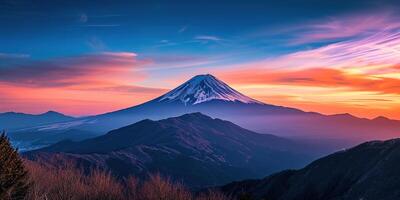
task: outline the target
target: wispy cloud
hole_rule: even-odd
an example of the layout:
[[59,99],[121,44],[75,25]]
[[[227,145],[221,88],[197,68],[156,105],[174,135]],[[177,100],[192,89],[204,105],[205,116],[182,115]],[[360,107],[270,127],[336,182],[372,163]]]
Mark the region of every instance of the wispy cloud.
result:
[[165,40],[161,40],[153,47],[163,47],[174,46],[178,44],[178,43],[168,40],[163,39]]
[[200,36],[196,36],[194,39],[202,41],[212,41],[214,42],[220,41],[224,40],[220,38],[220,37],[208,35],[198,35]]
[[149,60],[153,61],[152,62],[150,66],[146,67],[146,69],[151,70],[165,70],[189,68],[198,67],[208,65],[213,63],[217,63],[220,59],[221,58],[205,56],[182,55],[172,54],[166,55],[162,55],[158,54],[159,55],[151,55],[147,56]]
[[98,54],[91,54],[78,56],[41,61],[28,61],[24,63],[13,66],[4,67],[0,68],[0,82],[19,85],[23,85],[29,87],[63,87],[72,86],[83,87],[86,85],[104,85],[110,82],[123,82],[124,74],[131,74],[130,79],[133,80],[135,76],[130,72],[133,70],[144,66],[149,63],[149,61],[143,60],[138,60],[135,53],[127,52],[106,52]]
[[[97,27],[101,28],[114,27],[118,27],[122,25],[115,23],[102,23],[100,19],[104,18],[119,17],[122,15],[116,15],[112,14],[106,15],[94,15],[90,16],[85,13],[82,13],[78,15],[78,21],[82,27]],[[90,19],[94,19],[95,20],[90,20]],[[92,23],[89,23],[90,22]]]
[[356,14],[346,15],[335,17],[331,17],[322,21],[311,22],[301,26],[295,26],[294,31],[296,35],[291,43],[292,44],[303,44],[317,42],[335,41],[335,40],[355,38],[356,37],[364,37],[382,31],[394,31],[400,27],[399,18],[388,11],[384,11],[377,13],[361,13]]
[[85,13],[81,13],[79,16],[78,22],[79,21],[81,23],[86,23],[88,21],[88,17]]
[[99,28],[105,27],[103,28],[112,27],[118,27],[122,25],[119,24],[86,24],[81,26],[92,27],[101,27]]
[[392,68],[394,64],[400,63],[400,32],[395,32],[382,30],[370,36],[359,39],[355,39],[332,44],[320,48],[298,52],[283,56],[271,61],[269,64],[282,67],[300,67],[302,68],[311,67],[346,68],[348,70],[352,70],[355,72],[364,73],[377,72],[386,68]]
[[0,69],[3,68],[8,68],[8,67],[22,63],[23,63],[27,60],[30,59],[31,55],[27,54],[11,53],[0,53]]
[[[248,33],[247,35],[241,36],[242,40],[248,41],[255,40],[261,41],[266,40],[277,41],[281,45],[288,47],[310,45],[317,43],[322,44],[326,44],[357,39],[364,38],[383,31],[398,31],[400,27],[400,16],[396,11],[388,9],[376,11],[353,12],[349,14],[345,14],[333,16],[322,17],[317,19],[307,20],[303,20],[299,23],[277,25],[272,27],[264,28]],[[279,44],[270,44],[274,46]]]
[[[115,92],[132,93],[141,94],[139,93],[159,94],[164,93],[168,91],[168,89],[158,88],[151,87],[147,87],[132,85],[124,85],[122,86],[104,87],[99,88],[99,87],[94,88],[95,90],[105,92]],[[91,88],[87,89],[90,90],[90,89]]]
[[178,31],[178,33],[182,33],[186,31],[188,27],[189,26],[185,26],[181,27]]
[[365,35],[347,39],[342,41],[329,44],[318,48],[302,50],[263,60],[241,64],[236,67],[241,68],[259,68],[260,70],[273,69],[293,69],[316,68],[336,68],[345,69],[355,73],[370,74],[368,73],[377,74],[381,72],[386,73],[387,70],[392,71],[394,65],[400,63],[400,25],[399,29],[389,28],[387,27],[396,27],[395,24],[382,24],[381,28],[373,32],[365,33]]
[[92,36],[94,37],[90,37],[87,41],[88,42],[86,42],[89,47],[95,50],[100,51],[104,51],[106,49],[106,45],[100,38],[96,37]]
[[28,54],[23,54],[7,53],[0,53],[0,59],[6,59],[21,58],[28,58],[31,56]]

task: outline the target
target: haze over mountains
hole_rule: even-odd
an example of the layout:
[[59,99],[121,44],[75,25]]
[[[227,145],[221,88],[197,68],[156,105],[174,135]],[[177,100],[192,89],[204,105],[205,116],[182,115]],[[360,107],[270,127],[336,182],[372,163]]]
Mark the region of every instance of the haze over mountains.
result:
[[48,111],[48,112],[36,115],[30,114],[12,112],[0,113],[0,128],[2,129],[9,130],[13,130],[30,127],[35,126],[48,124],[60,122],[70,121],[76,118],[69,116],[53,111]]
[[[310,112],[306,112],[293,108],[272,105],[260,102],[242,94],[210,74],[196,76],[166,94],[142,104],[128,108],[104,114],[76,119],[65,122],[53,123],[46,125],[34,126],[30,128],[16,131],[10,134],[13,139],[13,135],[24,136],[24,144],[28,145],[30,140],[38,141],[44,145],[53,143],[58,140],[68,139],[68,132],[80,133],[83,138],[104,134],[109,131],[145,119],[151,119],[156,120],[194,112],[200,112],[210,116],[228,120],[245,128],[261,133],[265,133],[288,137],[292,137],[310,140],[339,140],[332,148],[337,149],[366,140],[394,138],[400,134],[400,121],[380,117],[372,120],[355,117],[349,114],[327,115]],[[46,141],[47,135],[54,135],[54,140]],[[58,134],[63,137],[57,138]]]
[[30,152],[26,154],[33,159],[41,158],[50,162],[53,155],[66,160],[72,160],[86,168],[97,168],[109,170],[116,175],[125,177],[132,174],[144,178],[147,174],[159,172],[169,176],[178,181],[182,180],[186,185],[193,187],[201,187],[221,184],[240,179],[260,177],[285,168],[297,168],[303,166],[311,160],[311,156],[306,153],[302,145],[293,141],[267,134],[259,134],[242,128],[230,122],[219,119],[214,119],[200,113],[193,113],[157,121],[146,119],[131,125],[111,131],[105,135],[79,142],[64,141],[48,147]]
[[400,139],[394,139],[386,141],[377,141],[367,142],[353,148],[335,153],[315,161],[304,168],[300,170],[288,170],[277,173],[260,180],[250,180],[232,183],[221,188],[225,193],[237,195],[244,194],[251,197],[256,200],[266,199],[271,200],[296,200],[300,199],[315,200],[335,200],[339,199],[344,200],[391,200],[400,199],[400,171],[398,170],[400,165]]

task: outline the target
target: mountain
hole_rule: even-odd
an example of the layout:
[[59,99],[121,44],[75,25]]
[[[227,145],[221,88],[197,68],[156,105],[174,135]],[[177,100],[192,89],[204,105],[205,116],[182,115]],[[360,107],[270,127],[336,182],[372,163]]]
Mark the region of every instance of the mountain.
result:
[[311,158],[302,152],[303,147],[293,141],[266,134],[259,134],[240,127],[230,122],[219,119],[214,119],[200,113],[193,113],[176,117],[155,121],[147,119],[128,126],[111,131],[105,135],[79,142],[64,141],[45,148],[25,153],[30,159],[51,160],[52,155],[74,161],[88,169],[92,167],[109,170],[115,174],[124,177],[133,174],[140,177],[152,173],[160,172],[195,188],[216,185],[245,178],[260,177],[285,168],[294,168],[304,166]]
[[239,102],[248,104],[249,103],[264,104],[259,102],[244,95],[230,87],[228,85],[209,74],[205,75],[199,75],[194,77],[188,81],[178,87],[154,100],[157,102],[176,103],[181,103],[185,105],[193,105],[202,103],[214,100],[221,100],[227,102]]
[[74,119],[76,119],[75,118],[56,112],[52,111],[48,111],[48,112],[41,114],[35,115],[31,114],[19,113],[12,112],[0,113],[0,129],[10,130],[14,130],[29,127],[48,124],[60,122],[70,121]]
[[377,199],[384,200],[389,200],[400,199],[400,171],[398,170],[400,166],[400,139],[394,139],[392,140],[367,142],[353,148],[335,153],[315,161],[304,168],[299,170],[287,170],[270,176],[260,180],[251,180],[231,183],[220,188],[224,192],[235,196],[242,195],[250,196],[255,200],[259,199],[278,200],[296,200],[300,199],[315,200],[352,200],[356,199],[373,200]]
[[325,152],[331,152],[364,141],[378,139],[387,139],[399,136],[400,132],[400,121],[392,120],[382,117],[371,119],[358,118],[349,114],[327,115],[304,111],[297,109],[272,105],[260,102],[244,95],[210,74],[196,76],[169,92],[157,98],[142,104],[128,108],[104,114],[77,119],[72,121],[33,127],[28,130],[20,131],[21,135],[26,132],[42,134],[43,130],[58,133],[72,130],[87,131],[99,135],[104,134],[109,131],[147,118],[157,120],[194,112],[200,112],[210,116],[228,120],[243,127],[259,133],[268,133],[285,137],[300,138],[311,144],[322,144]]

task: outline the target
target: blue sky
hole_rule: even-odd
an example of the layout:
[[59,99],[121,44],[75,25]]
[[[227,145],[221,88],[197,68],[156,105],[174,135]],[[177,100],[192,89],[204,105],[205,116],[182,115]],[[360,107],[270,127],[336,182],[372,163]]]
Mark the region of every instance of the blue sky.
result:
[[130,51],[139,52],[143,56],[175,54],[184,55],[214,55],[231,53],[242,54],[248,53],[240,59],[251,59],[284,53],[302,48],[309,48],[312,44],[287,46],[286,40],[291,37],[293,33],[278,33],[283,29],[305,22],[359,10],[375,9],[379,7],[385,8],[394,4],[374,1],[248,1],[244,2],[236,1],[112,1],[27,1],[3,0],[0,9],[0,25],[3,29],[0,33],[1,52],[6,53],[29,54],[32,58],[41,59],[74,55],[91,52],[108,51]]

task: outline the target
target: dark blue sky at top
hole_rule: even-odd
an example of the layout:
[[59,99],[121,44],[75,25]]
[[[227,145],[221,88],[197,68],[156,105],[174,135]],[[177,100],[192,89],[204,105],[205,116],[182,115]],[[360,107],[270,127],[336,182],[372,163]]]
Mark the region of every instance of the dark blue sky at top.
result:
[[11,54],[27,54],[33,59],[44,59],[107,51],[124,51],[135,52],[142,56],[168,55],[172,54],[187,55],[218,56],[220,54],[229,54],[240,59],[242,55],[248,59],[289,52],[319,44],[295,45],[286,45],[285,40],[291,36],[284,33],[280,34],[277,30],[285,29],[313,20],[349,13],[361,11],[365,12],[381,8],[398,9],[396,1],[346,1],[342,0],[328,1],[282,1],[183,1],[107,1],[103,0],[89,1],[66,1],[44,0],[38,1],[2,0],[0,6],[0,53]]

